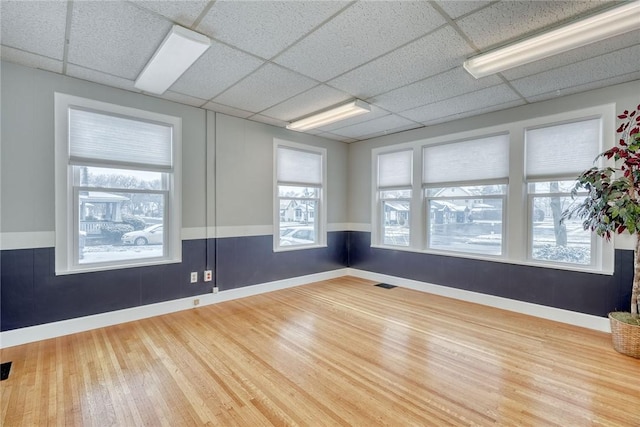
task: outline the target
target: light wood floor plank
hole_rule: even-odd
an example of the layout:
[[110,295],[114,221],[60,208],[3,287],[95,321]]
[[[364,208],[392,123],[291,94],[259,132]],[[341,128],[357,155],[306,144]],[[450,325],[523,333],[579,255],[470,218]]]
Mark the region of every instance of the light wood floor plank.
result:
[[68,425],[87,426],[183,426],[200,425],[223,426],[299,425],[304,426],[446,426],[640,426],[640,361],[613,352],[607,334],[400,288],[385,290],[363,279],[341,278],[2,350],[2,361],[14,361],[10,378],[0,384],[0,410],[2,426]]

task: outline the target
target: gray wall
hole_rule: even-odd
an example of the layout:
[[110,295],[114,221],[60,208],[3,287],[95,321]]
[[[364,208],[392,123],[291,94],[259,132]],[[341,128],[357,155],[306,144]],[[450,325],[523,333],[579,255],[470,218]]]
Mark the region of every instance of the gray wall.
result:
[[347,223],[347,144],[212,112],[153,97],[104,86],[48,72],[2,62],[2,122],[0,194],[2,198],[0,217],[0,232],[54,232],[54,92],[60,92],[92,99],[181,117],[183,121],[183,187],[182,228],[202,228],[220,226],[264,226],[273,224],[272,195],[273,169],[272,154],[274,137],[305,144],[325,147],[328,151],[328,176],[327,203],[329,223]]

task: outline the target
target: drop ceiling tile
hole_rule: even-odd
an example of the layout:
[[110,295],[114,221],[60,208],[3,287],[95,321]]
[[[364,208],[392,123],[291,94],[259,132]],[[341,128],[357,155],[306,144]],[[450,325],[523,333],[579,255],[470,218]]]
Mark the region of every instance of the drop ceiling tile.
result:
[[82,67],[72,64],[68,64],[67,67],[66,75],[77,78],[109,86],[123,89],[135,92],[140,92],[140,90],[134,87],[134,81],[111,75]]
[[[580,48],[574,49],[564,53],[540,60],[502,72],[502,75],[509,80],[513,80],[561,67],[612,52],[635,45],[640,44],[640,29],[612,38]],[[638,67],[640,70],[640,59],[637,59]]]
[[480,79],[475,79],[465,71],[461,66],[454,69],[398,89],[372,98],[370,101],[381,107],[394,112],[399,112],[415,108],[423,105],[430,104],[467,93],[477,91],[481,89],[501,84],[502,80],[496,76],[490,76]]
[[59,60],[63,60],[67,7],[67,2],[61,1],[8,1],[2,0],[0,4],[0,25],[1,31],[0,39],[3,45],[40,55]]
[[390,114],[390,112],[380,108],[375,105],[370,105],[371,111],[368,113],[356,116],[317,128],[318,131],[323,132],[331,132],[337,129],[350,126],[356,125],[361,123],[370,121],[374,119],[379,118],[386,116]]
[[194,22],[205,8],[209,2],[205,0],[173,1],[143,0],[134,0],[131,2],[141,7],[150,10],[163,16],[185,27],[191,28]]
[[628,82],[637,81],[636,93],[640,93],[640,70],[622,75],[592,82],[567,88],[560,89],[555,91],[526,98],[530,102],[537,102],[578,93],[600,88]]
[[257,113],[317,85],[315,81],[273,64],[268,63],[264,66],[228,90],[216,97],[213,101],[219,103]]
[[236,117],[247,118],[255,114],[254,113],[247,111],[212,102],[208,102],[203,108],[216,112]]
[[473,1],[440,1],[442,0],[436,2],[451,18],[455,19],[473,11],[483,7],[491,3],[491,1],[479,1],[481,0]]
[[411,83],[453,68],[463,63],[474,51],[458,34],[452,27],[447,26],[373,61],[366,64],[328,82],[332,86],[339,88],[362,98],[368,98]]
[[449,116],[460,113],[471,112],[482,109],[487,109],[493,106],[502,104],[520,99],[518,95],[506,85],[502,85],[486,88],[472,93],[468,93],[452,98],[433,103],[407,111],[402,112],[402,116],[406,117],[417,122],[426,123],[435,119]]
[[340,103],[345,102],[353,97],[345,93],[325,85],[319,85],[311,89],[270,108],[262,112],[264,115],[286,121],[291,121],[334,106]]
[[392,114],[388,114],[388,115],[361,123],[334,130],[331,133],[347,137],[359,139],[364,139],[368,135],[375,134],[397,128],[410,126],[419,127],[422,125],[413,122],[405,118]]
[[390,2],[359,2],[350,7],[275,59],[275,62],[306,75],[325,81],[371,60],[429,32],[445,23],[444,18],[432,8],[428,2],[412,1]]
[[173,92],[168,90],[163,94],[158,97],[179,103],[196,107],[201,107],[207,102],[206,100],[179,93]]
[[62,61],[60,61],[9,47],[5,46],[0,46],[0,58],[3,60],[15,63],[34,68],[60,73],[62,72],[63,65]]
[[205,99],[211,99],[225,90],[230,86],[260,67],[264,62],[252,56],[213,40],[210,47],[172,86],[170,90]]
[[505,103],[494,105],[487,107],[455,114],[447,116],[434,119],[429,121],[423,122],[424,126],[429,126],[441,123],[449,122],[469,117],[477,116],[483,114],[503,110],[520,106],[526,103],[524,100],[520,99],[515,101],[510,101]]
[[270,125],[283,128],[287,126],[287,122],[281,120],[266,116],[262,115],[255,115],[249,118],[249,120],[250,120]]
[[171,28],[171,22],[124,2],[99,2],[83,1],[73,3],[73,12],[68,53],[68,61],[77,65],[128,79],[135,80]]
[[267,59],[272,57],[300,38],[341,9],[349,4],[345,1],[217,1],[196,29],[224,42]]
[[610,78],[640,70],[640,44],[631,47],[555,69],[513,81],[512,85],[525,97],[531,97],[538,95]]
[[484,49],[520,38],[524,35],[538,32],[550,26],[555,27],[558,22],[578,17],[585,13],[603,6],[607,2],[591,1],[505,1],[496,3],[457,21],[458,26],[474,43],[480,49]]

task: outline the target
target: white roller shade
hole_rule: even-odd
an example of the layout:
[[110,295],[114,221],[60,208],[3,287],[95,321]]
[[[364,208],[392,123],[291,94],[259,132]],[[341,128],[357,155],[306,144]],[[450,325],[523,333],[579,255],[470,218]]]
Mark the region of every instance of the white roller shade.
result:
[[492,181],[507,180],[509,173],[509,135],[498,135],[478,139],[424,147],[423,152],[423,183],[430,185],[435,184],[444,185],[460,183],[482,181]]
[[546,179],[569,178],[577,177],[581,172],[594,166],[594,161],[601,150],[601,119],[592,119],[583,121],[551,126],[542,128],[526,130],[526,179]]
[[69,150],[71,163],[83,163],[106,164],[112,167],[116,164],[155,170],[172,170],[172,125],[162,124],[71,108],[69,108]]
[[279,183],[303,184],[312,185],[322,185],[322,154],[289,148],[281,146],[277,148],[277,179]]
[[378,188],[407,187],[412,185],[412,158],[413,150],[406,150],[397,152],[378,154]]

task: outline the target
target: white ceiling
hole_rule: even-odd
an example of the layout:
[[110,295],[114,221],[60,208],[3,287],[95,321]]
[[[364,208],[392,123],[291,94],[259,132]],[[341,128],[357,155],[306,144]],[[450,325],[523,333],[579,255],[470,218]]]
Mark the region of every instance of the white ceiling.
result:
[[310,131],[323,137],[349,142],[431,125],[623,82],[640,80],[640,30],[478,80],[463,71],[462,62],[470,56],[616,5],[610,1],[196,1],[1,1],[1,57],[5,60],[136,92],[134,81],[174,23],[211,36],[212,46],[161,98],[278,126],[356,97],[371,103],[373,112]]

